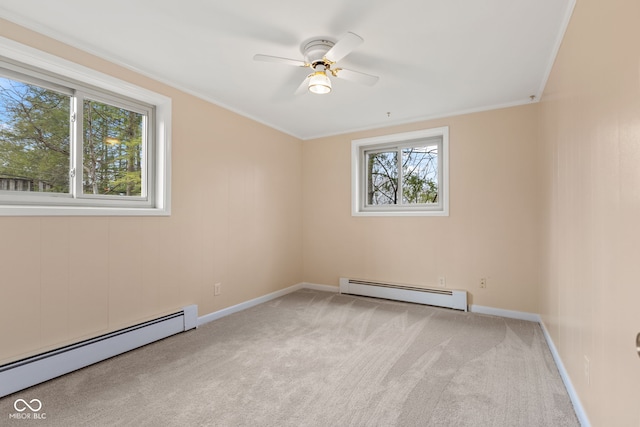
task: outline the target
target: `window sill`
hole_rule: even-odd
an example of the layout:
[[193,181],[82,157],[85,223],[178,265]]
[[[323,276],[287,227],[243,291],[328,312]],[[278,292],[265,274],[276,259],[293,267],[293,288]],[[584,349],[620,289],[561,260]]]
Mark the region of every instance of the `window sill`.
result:
[[365,216],[388,217],[397,217],[420,216],[449,216],[449,212],[440,210],[436,211],[405,211],[400,210],[396,211],[353,211],[351,216],[360,216],[367,217]]
[[0,206],[0,216],[170,216],[170,210],[161,208],[135,208],[113,207],[84,207],[56,206],[26,206],[16,205],[14,206]]

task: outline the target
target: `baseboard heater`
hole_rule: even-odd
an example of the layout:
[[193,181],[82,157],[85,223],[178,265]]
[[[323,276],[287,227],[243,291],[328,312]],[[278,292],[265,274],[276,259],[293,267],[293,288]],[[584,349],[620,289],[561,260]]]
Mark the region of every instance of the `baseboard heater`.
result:
[[178,312],[87,340],[4,365],[0,367],[0,398],[32,386],[68,373],[167,337],[197,327],[197,305],[191,305]]
[[423,304],[467,311],[467,291],[458,290],[425,288],[373,281],[343,278],[340,278],[340,293],[350,294]]

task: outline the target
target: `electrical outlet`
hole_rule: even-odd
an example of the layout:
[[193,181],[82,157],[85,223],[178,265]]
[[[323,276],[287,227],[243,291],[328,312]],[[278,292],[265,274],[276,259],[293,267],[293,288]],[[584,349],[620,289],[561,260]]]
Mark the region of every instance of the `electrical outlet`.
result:
[[221,294],[221,283],[215,283],[214,286],[214,296],[217,296]]
[[486,288],[487,284],[487,279],[485,278],[481,278],[480,281],[480,288]]
[[444,277],[440,277],[439,276],[438,281],[439,286],[444,287],[446,287],[446,278]]
[[589,386],[590,382],[590,362],[587,356],[585,354],[584,356],[584,373],[586,382]]

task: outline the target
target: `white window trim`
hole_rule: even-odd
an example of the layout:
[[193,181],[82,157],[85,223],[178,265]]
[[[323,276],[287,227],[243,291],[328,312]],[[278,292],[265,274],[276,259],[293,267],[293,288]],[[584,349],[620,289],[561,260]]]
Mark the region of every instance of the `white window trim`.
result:
[[[440,127],[431,129],[386,135],[376,137],[352,140],[351,149],[351,173],[352,203],[352,216],[449,216],[449,127]],[[441,171],[441,180],[439,188],[440,209],[398,206],[388,207],[383,210],[368,210],[363,207],[363,195],[364,187],[361,155],[364,148],[384,144],[401,144],[409,141],[437,136],[442,138],[442,151],[438,159],[438,166]]]
[[32,205],[0,205],[0,216],[168,216],[171,212],[171,125],[172,104],[171,98],[89,68],[58,57],[0,36],[0,56],[56,74],[116,94],[155,106],[155,149],[155,161],[152,169],[155,176],[155,185],[153,190],[154,207],[93,206],[58,206],[42,204]]

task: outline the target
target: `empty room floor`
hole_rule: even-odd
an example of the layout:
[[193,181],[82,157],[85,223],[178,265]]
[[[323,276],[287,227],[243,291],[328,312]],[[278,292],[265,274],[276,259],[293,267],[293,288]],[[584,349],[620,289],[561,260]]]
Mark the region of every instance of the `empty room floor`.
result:
[[[540,327],[537,323],[412,304],[303,289],[108,360],[0,399],[0,412],[4,417],[13,412],[16,399],[40,399],[46,418],[40,425],[67,426],[83,425],[252,426],[579,426],[577,419]],[[9,424],[24,425],[24,420],[9,420]]]

